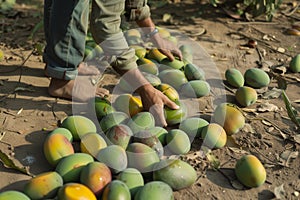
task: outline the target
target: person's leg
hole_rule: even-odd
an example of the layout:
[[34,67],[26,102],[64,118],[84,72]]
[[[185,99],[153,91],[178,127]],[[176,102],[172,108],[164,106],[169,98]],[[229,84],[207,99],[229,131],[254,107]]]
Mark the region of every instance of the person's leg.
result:
[[[44,54],[44,60],[46,63],[46,72],[48,76],[52,77],[48,90],[50,95],[60,97],[82,101],[83,101],[95,94],[92,93],[94,90],[96,94],[101,95],[108,92],[91,84],[90,77],[81,77],[82,81],[80,82],[74,80],[80,75],[94,74],[99,74],[99,71],[94,68],[89,68],[81,61],[83,61],[85,46],[85,39],[88,27],[89,7],[89,0],[63,0],[65,1],[57,0],[45,0],[44,17],[45,34],[47,45]],[[82,91],[79,90],[80,87]]]

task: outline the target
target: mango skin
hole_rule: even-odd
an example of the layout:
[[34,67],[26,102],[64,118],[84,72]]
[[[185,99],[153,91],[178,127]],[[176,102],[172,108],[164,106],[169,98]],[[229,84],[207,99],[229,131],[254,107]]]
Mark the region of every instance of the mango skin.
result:
[[189,117],[191,118],[187,118],[180,123],[179,128],[181,130],[185,132],[188,136],[192,138],[199,137],[201,136],[202,129],[210,123],[206,121],[207,120],[197,117]]
[[173,154],[178,155],[185,154],[189,152],[191,148],[191,143],[189,138],[187,134],[183,131],[179,129],[171,129],[173,130],[169,130],[168,134],[166,136],[167,146],[166,146]]
[[220,103],[216,108],[213,115],[213,121],[217,123],[223,127],[226,132],[227,135],[232,135],[236,133],[242,128],[244,127],[245,123],[245,118],[241,112],[237,107],[236,105],[229,103]]
[[56,195],[58,190],[63,184],[63,180],[61,176],[56,172],[52,171],[53,172],[45,172],[38,175],[32,178],[25,184],[24,188],[24,192],[29,198],[34,200],[37,199],[43,199],[54,198]]
[[67,129],[65,128],[59,127],[50,132],[48,136],[54,134],[60,134],[64,135],[71,143],[73,140],[73,136],[71,132]]
[[137,194],[134,198],[134,200],[146,200],[144,199],[151,200],[156,200],[160,199],[167,200],[173,200],[174,198],[173,191],[171,187],[167,184],[161,181],[152,181],[147,183],[141,188],[140,189]]
[[264,183],[266,179],[266,171],[264,167],[261,163],[258,158],[253,155],[246,155],[244,156],[238,160],[235,166],[235,173],[239,181],[244,185],[251,188],[254,187],[258,187]]
[[131,200],[131,195],[129,189],[125,183],[119,180],[114,180],[108,184],[105,188],[102,195],[102,200],[116,200],[120,199],[125,200]]
[[205,72],[199,67],[194,64],[190,63],[189,63],[184,66],[184,73],[188,81],[195,80],[205,80]]
[[158,162],[159,162],[160,159],[159,159],[158,155],[153,149],[146,145],[141,143],[132,143],[128,145],[126,153],[127,153],[128,161],[128,167],[132,168],[136,168],[138,170],[142,173],[145,173],[153,171],[152,170],[153,165]]
[[92,132],[83,136],[80,141],[80,148],[82,153],[86,153],[94,157],[95,158],[99,151],[104,148],[107,147],[107,144],[105,140],[101,135],[97,133],[92,133]]
[[178,69],[178,70],[184,67],[184,62],[177,59],[176,58],[172,61],[170,61],[167,57],[165,60],[164,58],[161,62],[162,65],[166,65],[174,69]]
[[110,145],[105,148],[100,150],[96,158],[97,158],[98,161],[103,163],[107,165],[110,169],[113,174],[116,174],[125,169],[126,169],[128,164],[126,152],[125,151],[121,146],[117,145]]
[[156,61],[160,62],[168,57],[166,56],[162,53],[156,48],[152,48],[154,49],[150,49],[148,53],[146,54],[146,58],[155,60]]
[[133,168],[128,168],[123,171],[117,176],[117,180],[123,181],[126,184],[130,191],[132,197],[134,197],[136,193],[140,188],[144,186],[144,179],[141,173],[137,169]]
[[245,83],[249,86],[255,88],[262,88],[268,86],[270,82],[270,78],[268,74],[264,71],[262,69],[256,68],[249,68],[251,69],[247,69],[244,75]]
[[176,88],[174,88],[168,84],[164,83],[163,83],[159,85],[155,88],[159,90],[171,100],[174,101],[174,102],[179,100],[179,95],[177,91],[174,89]]
[[68,129],[72,134],[74,139],[78,141],[82,136],[90,132],[96,132],[96,127],[93,121],[92,121],[88,118],[84,116],[76,115],[72,115],[74,116],[69,116],[65,119],[63,121],[61,125],[61,127]]
[[228,84],[233,87],[238,88],[243,86],[245,81],[244,78],[243,74],[237,69],[235,68],[230,68],[225,71],[225,78]]
[[110,102],[106,99],[101,97],[95,97],[94,101],[92,105],[94,107],[95,111],[94,111],[96,114],[98,120],[100,120],[105,116],[110,113],[114,112],[115,110],[112,106]]
[[84,153],[74,153],[74,154],[67,156],[60,160],[60,161],[56,167],[55,170],[58,174],[60,174],[63,179],[64,183],[74,182],[78,182],[80,177],[80,173],[83,167],[89,163],[93,162],[94,160],[92,156],[88,154]]
[[48,135],[45,141],[44,140],[43,149],[44,155],[46,159],[52,166],[56,166],[59,161],[64,157],[69,155],[74,154],[74,149],[71,142],[70,142],[68,138],[63,135],[59,134],[51,134],[53,135]]
[[135,115],[131,118],[127,124],[134,134],[138,132],[155,126],[155,120],[153,115],[149,112],[144,111]]
[[128,126],[123,124],[119,124],[109,129],[106,133],[106,135],[110,142],[113,144],[121,146],[124,149],[126,149],[132,138],[133,134],[131,130]]
[[256,102],[258,97],[257,93],[255,89],[247,86],[243,86],[239,88],[238,88],[235,94],[235,98],[238,103],[242,106],[246,107],[251,105],[255,103]]
[[210,86],[208,83],[208,82],[201,80],[192,80],[188,82],[184,84],[183,84],[180,90],[180,93],[184,95],[183,96],[191,98],[198,98],[203,97],[209,95],[210,91]]
[[14,200],[30,200],[30,198],[28,196],[21,192],[14,190],[10,190],[2,192],[0,194],[0,200],[11,200],[9,199]]
[[175,110],[170,108],[166,106],[164,108],[164,115],[166,119],[168,126],[172,126],[178,124],[185,119],[186,119],[187,115],[187,108],[183,101],[178,101],[174,102],[179,106],[179,109],[175,109]]
[[149,83],[154,87],[156,87],[161,84],[161,81],[157,75],[149,74],[151,73],[142,72],[142,73]]
[[157,137],[163,146],[167,145],[166,144],[166,136],[168,133],[168,132],[165,128],[157,126],[147,129],[146,130],[150,132]]
[[223,127],[216,123],[212,123],[203,128],[203,129],[201,133],[201,137],[203,140],[203,145],[207,146],[209,148],[213,148],[215,149],[224,147],[227,141],[227,135]]
[[296,73],[300,72],[300,54],[299,54],[295,56],[294,56],[290,62],[289,67],[289,68],[292,72]]
[[101,128],[103,132],[105,132],[112,127],[119,124],[127,123],[129,117],[126,113],[117,111],[116,112],[110,113],[104,117],[103,117],[99,123]]
[[185,83],[189,82],[188,81],[183,72],[179,70],[175,69],[167,69],[162,71],[161,71],[158,76],[162,82],[162,83],[166,83],[170,85],[175,88],[175,89],[179,91],[181,86]]
[[82,184],[78,183],[66,183],[59,189],[58,194],[58,199],[61,200],[74,200],[78,199],[87,200],[97,200],[97,199],[93,192],[86,186]]
[[84,184],[86,186],[97,196],[101,194],[107,184],[108,185],[112,180],[112,175],[110,169],[103,163],[101,163],[96,161],[90,163],[83,167],[83,168],[80,174],[80,183]]
[[183,161],[178,159],[165,159],[167,160],[162,160],[154,166],[153,179],[155,181],[161,181],[166,183],[174,190],[180,190],[184,188],[190,187],[193,183],[194,184],[197,178],[197,174],[194,168],[186,162]]
[[113,105],[114,107],[117,111],[123,112],[130,116],[133,116],[142,111],[143,111],[143,107],[141,99],[137,97],[130,95],[132,94],[128,94],[124,93],[126,94],[121,94],[115,98]]
[[149,59],[145,58],[139,58],[137,61],[138,67],[140,71],[148,73],[155,75],[158,75],[158,68],[156,64],[157,63],[155,63]]

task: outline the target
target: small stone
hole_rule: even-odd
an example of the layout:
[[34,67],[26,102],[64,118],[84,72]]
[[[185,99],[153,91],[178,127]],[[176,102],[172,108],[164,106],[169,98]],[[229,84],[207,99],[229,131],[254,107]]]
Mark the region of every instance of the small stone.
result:
[[297,198],[299,196],[299,192],[298,191],[294,191],[293,195],[294,194]]
[[284,48],[280,47],[279,48],[278,46],[277,51],[281,53],[285,53],[286,50]]

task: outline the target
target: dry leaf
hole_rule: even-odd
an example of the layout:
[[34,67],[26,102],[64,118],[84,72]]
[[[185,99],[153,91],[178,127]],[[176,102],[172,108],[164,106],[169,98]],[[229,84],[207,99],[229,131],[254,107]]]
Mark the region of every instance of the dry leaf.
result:
[[263,124],[268,126],[272,126],[272,123],[269,122],[265,120],[262,120],[262,122]]
[[297,143],[300,144],[300,134],[295,135],[293,136],[293,140]]
[[262,112],[267,112],[278,111],[279,109],[276,105],[268,103],[268,102],[261,104],[257,107],[257,111]]
[[285,166],[287,166],[288,168],[291,159],[294,159],[298,157],[299,153],[300,152],[296,151],[285,150],[285,151],[281,153],[280,158],[284,165]]
[[228,147],[228,149],[235,153],[242,154],[248,154],[248,152],[242,149],[237,148],[233,147]]
[[2,140],[6,133],[5,130],[4,132],[0,133],[0,142]]
[[255,133],[255,132],[252,127],[249,123],[246,123],[242,129],[242,131],[246,132],[247,133]]
[[278,199],[285,199],[285,195],[286,193],[283,186],[285,185],[283,184],[279,186],[274,188],[274,194],[277,200]]
[[21,108],[17,113],[17,115],[21,114],[21,113],[23,110],[23,108]]
[[272,99],[279,98],[281,96],[282,90],[277,88],[273,88],[273,89],[266,92],[262,95],[262,98],[265,99]]

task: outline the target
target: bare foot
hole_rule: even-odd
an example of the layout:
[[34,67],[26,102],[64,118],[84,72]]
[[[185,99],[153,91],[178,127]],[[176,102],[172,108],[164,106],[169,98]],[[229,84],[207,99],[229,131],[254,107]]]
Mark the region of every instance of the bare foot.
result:
[[103,88],[100,88],[96,86],[98,85],[93,85],[91,81],[91,77],[87,76],[77,76],[75,80],[65,80],[52,78],[48,88],[48,91],[51,96],[63,98],[68,99],[72,99],[73,101],[84,102],[88,101],[91,98],[97,96],[103,97],[109,94],[109,91]]

